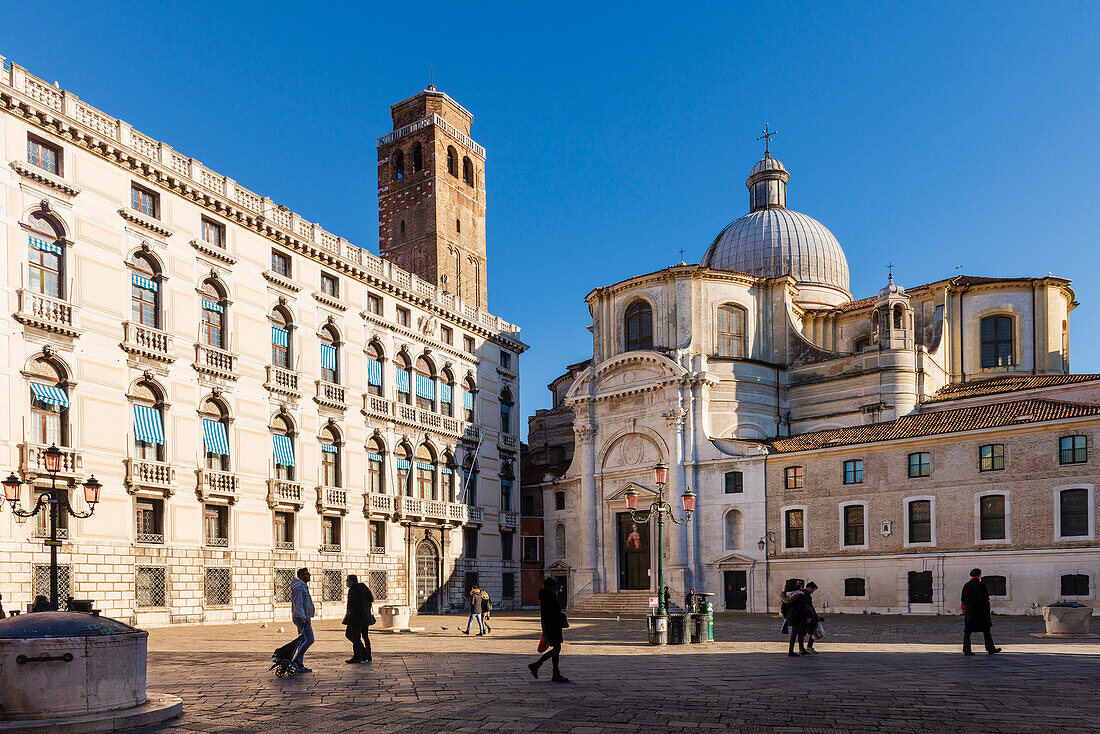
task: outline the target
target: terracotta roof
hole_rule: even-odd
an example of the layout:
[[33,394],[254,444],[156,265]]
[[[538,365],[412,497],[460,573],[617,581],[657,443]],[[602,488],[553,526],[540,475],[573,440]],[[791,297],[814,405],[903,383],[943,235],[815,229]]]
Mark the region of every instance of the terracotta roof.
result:
[[553,475],[556,479],[564,475],[572,462],[564,462],[562,463],[550,465],[546,464],[529,464],[522,469],[521,474],[521,485],[525,486],[542,483],[547,474]]
[[1044,399],[1030,399],[903,416],[895,420],[860,426],[820,431],[773,439],[768,443],[773,454],[935,435],[997,427],[1033,423],[1095,415],[1100,415],[1100,404],[1086,404]]
[[1100,380],[1100,374],[1060,374],[1058,375],[1006,375],[985,379],[969,381],[946,386],[935,393],[926,403],[934,403],[986,395]]
[[[969,285],[976,285],[1000,282],[1024,281],[1029,282],[1040,279],[1032,277],[995,277],[960,275],[953,277],[906,288],[906,292],[911,295],[933,286],[947,284],[953,287]],[[835,310],[842,313],[858,310],[873,305],[877,300],[878,296],[872,296],[838,306]]]

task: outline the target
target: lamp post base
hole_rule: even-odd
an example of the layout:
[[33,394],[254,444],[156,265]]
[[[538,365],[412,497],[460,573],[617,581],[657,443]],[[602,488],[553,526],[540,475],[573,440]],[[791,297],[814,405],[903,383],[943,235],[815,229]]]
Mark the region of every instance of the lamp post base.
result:
[[648,615],[649,644],[653,645],[664,646],[668,644],[668,617],[665,615],[655,615]]

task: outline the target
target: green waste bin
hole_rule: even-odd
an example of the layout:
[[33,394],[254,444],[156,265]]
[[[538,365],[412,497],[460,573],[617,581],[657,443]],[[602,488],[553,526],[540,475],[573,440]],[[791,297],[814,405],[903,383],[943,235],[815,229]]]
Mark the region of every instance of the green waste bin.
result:
[[709,599],[704,602],[705,635],[703,641],[710,642],[714,642],[714,626],[713,603]]
[[668,644],[684,644],[688,641],[687,620],[687,615],[681,614],[669,615],[669,621]]

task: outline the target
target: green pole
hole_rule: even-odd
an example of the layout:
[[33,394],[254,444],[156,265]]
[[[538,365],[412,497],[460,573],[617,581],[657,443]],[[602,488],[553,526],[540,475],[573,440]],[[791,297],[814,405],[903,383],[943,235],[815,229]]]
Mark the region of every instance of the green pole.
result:
[[668,614],[665,605],[665,599],[664,590],[665,586],[663,554],[664,547],[663,542],[663,488],[659,496],[657,511],[658,533],[658,617],[664,617]]

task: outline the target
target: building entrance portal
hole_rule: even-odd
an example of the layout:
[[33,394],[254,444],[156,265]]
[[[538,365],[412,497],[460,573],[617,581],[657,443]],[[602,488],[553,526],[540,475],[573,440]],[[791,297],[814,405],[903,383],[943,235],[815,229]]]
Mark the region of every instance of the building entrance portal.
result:
[[738,571],[724,571],[725,605],[726,610],[738,610],[743,611],[747,609],[747,571],[742,570]]
[[439,556],[434,546],[429,542],[422,542],[416,548],[416,574],[417,608],[419,613],[439,613]]
[[620,590],[647,590],[651,589],[650,578],[650,528],[648,522],[640,523],[632,519],[630,513],[618,513],[618,538],[620,579],[619,584]]

